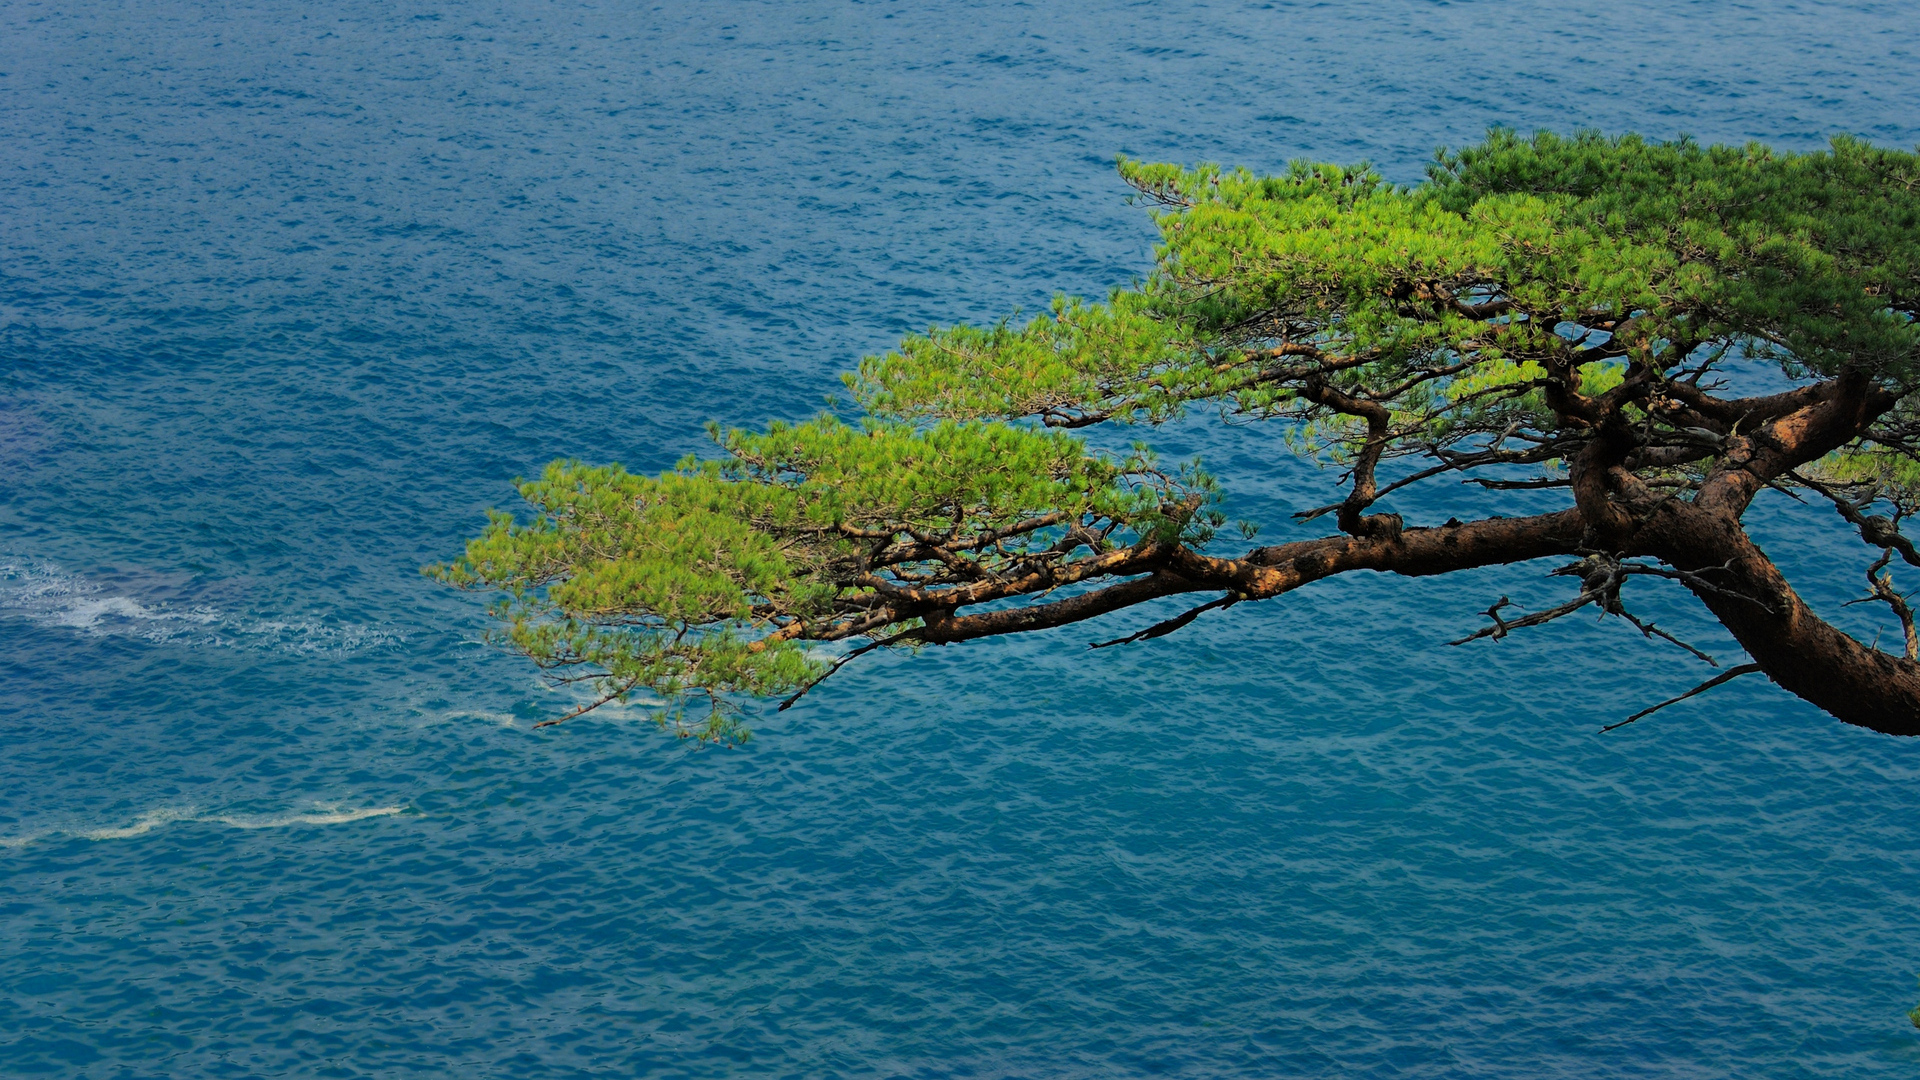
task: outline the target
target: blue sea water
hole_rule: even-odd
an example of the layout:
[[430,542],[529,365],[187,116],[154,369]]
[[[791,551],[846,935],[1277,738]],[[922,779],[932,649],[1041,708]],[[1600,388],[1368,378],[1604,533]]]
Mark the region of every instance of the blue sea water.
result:
[[[1618,626],[1567,621],[1501,642],[1446,648],[1501,593],[1535,604],[1564,594],[1536,565],[1433,581],[1341,579],[1129,649],[1084,649],[1151,616],[854,665],[789,713],[756,713],[748,748],[698,750],[658,734],[636,707],[534,732],[568,700],[482,644],[483,603],[419,577],[513,497],[508,481],[562,455],[656,470],[705,445],[700,424],[809,416],[855,360],[924,325],[1036,308],[1058,289],[1092,294],[1144,272],[1153,234],[1111,173],[1114,155],[1277,168],[1293,157],[1372,161],[1397,181],[1494,123],[1814,147],[1841,131],[1904,147],[1920,140],[1919,13],[1904,3],[1679,0],[988,3],[714,0],[702,4],[0,1],[0,1077],[1913,1077],[1920,1039],[1902,1014],[1920,992],[1920,746],[1849,728],[1751,678],[1603,737],[1595,729],[1697,682],[1697,665]],[[1169,456],[1200,455],[1268,538],[1303,534],[1287,512],[1326,501],[1335,476],[1287,459],[1276,431],[1198,420],[1146,433]],[[1753,526],[1820,608],[1867,637],[1886,630],[1855,596],[1866,555],[1827,514],[1768,499]],[[1654,586],[1638,602],[1724,657],[1737,652],[1694,605]],[[1447,491],[1400,506],[1417,519],[1458,510]]]

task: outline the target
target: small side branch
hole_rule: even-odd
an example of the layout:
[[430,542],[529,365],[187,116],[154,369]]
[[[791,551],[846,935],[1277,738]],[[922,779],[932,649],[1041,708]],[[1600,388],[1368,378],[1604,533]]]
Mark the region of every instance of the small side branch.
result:
[[[1443,459],[1440,464],[1415,472],[1378,489],[1372,496],[1374,502],[1401,489],[1450,471],[1465,470],[1489,464],[1536,464],[1549,460],[1559,452],[1556,444],[1520,451],[1509,451],[1500,448],[1499,443],[1513,433],[1511,425],[1507,432],[1497,437],[1487,449],[1471,453],[1455,453],[1436,447],[1429,451]],[[1339,510],[1347,504],[1343,501],[1292,514],[1297,521],[1306,522]],[[1507,482],[1471,479],[1463,481],[1490,486],[1509,484],[1516,486],[1565,486],[1565,481],[1534,482],[1528,481]]]
[[1664,708],[1710,690],[1741,676],[1762,671],[1762,666],[1755,662],[1731,668],[1684,693],[1635,714],[1626,719],[1601,728],[1599,733],[1605,733],[1627,725]]
[[1128,636],[1103,642],[1091,643],[1088,648],[1098,649],[1166,636],[1188,625],[1200,615],[1210,610],[1227,608],[1244,598],[1236,593],[1231,593]]
[[1356,536],[1392,536],[1401,532],[1404,524],[1397,514],[1365,516],[1364,512],[1377,500],[1376,468],[1390,440],[1391,409],[1377,402],[1358,399],[1336,389],[1323,379],[1317,377],[1305,381],[1296,389],[1300,397],[1336,412],[1361,419],[1367,424],[1367,433],[1355,457],[1351,471],[1352,483],[1348,496],[1338,508],[1336,521],[1343,532]]
[[1904,640],[1905,657],[1910,661],[1920,660],[1920,634],[1916,633],[1914,614],[1906,598],[1894,587],[1890,572],[1886,570],[1894,552],[1889,547],[1868,569],[1867,576],[1872,597],[1888,604],[1902,625]]
[[1897,550],[1908,565],[1920,566],[1920,550],[1898,530],[1898,517],[1890,518],[1879,515],[1868,515],[1863,512],[1877,494],[1875,489],[1869,486],[1860,500],[1850,499],[1830,485],[1795,472],[1789,472],[1787,478],[1822,495],[1832,501],[1841,516],[1858,529],[1863,540],[1873,546]]
[[1649,639],[1657,637],[1683,649],[1712,667],[1718,667],[1717,661],[1710,655],[1649,621],[1645,622],[1623,608],[1615,613],[1628,620]]
[[1719,666],[1712,656],[1651,622],[1638,617],[1625,608],[1621,598],[1621,587],[1628,576],[1641,572],[1669,577],[1669,572],[1621,561],[1614,556],[1591,554],[1580,562],[1557,569],[1554,574],[1578,576],[1582,579],[1583,590],[1571,600],[1549,609],[1507,620],[1500,612],[1512,603],[1505,595],[1484,612],[1493,624],[1447,644],[1456,646],[1483,638],[1498,640],[1507,636],[1514,630],[1543,624],[1573,613],[1590,604],[1596,605],[1603,613],[1618,616],[1629,622],[1648,639],[1659,638],[1679,647],[1711,666]]
[[625,684],[617,691],[605,694],[590,702],[580,706],[562,716],[539,722],[532,726],[536,729],[556,725],[585,714],[613,701],[618,700],[638,687],[640,680],[636,677]]
[[917,628],[876,640],[852,650],[834,662],[825,673],[803,686],[796,692],[782,701],[777,707],[775,711],[785,711],[808,693],[851,661],[865,654],[885,646],[896,643],[916,632]]
[[1500,612],[1513,603],[1505,594],[1483,612],[1494,624],[1467,636],[1447,643],[1451,646],[1462,645],[1481,638],[1489,637],[1498,640],[1507,636],[1513,628],[1536,625],[1574,610],[1593,599],[1583,594],[1574,601],[1549,611],[1526,616],[1511,624],[1501,617]]
[[1753,605],[1770,614],[1774,614],[1775,610],[1771,605],[1752,595],[1720,587],[1703,577],[1704,573],[1717,571],[1723,573],[1731,573],[1731,560],[1718,566],[1706,567],[1696,572],[1638,564],[1625,564],[1622,569],[1625,574],[1659,577],[1679,581],[1700,593],[1709,593],[1742,601]]

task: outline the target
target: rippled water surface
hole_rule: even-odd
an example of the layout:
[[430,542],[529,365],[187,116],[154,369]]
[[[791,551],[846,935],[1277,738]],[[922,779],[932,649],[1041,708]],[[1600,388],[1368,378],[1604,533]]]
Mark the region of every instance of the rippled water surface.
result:
[[[1620,628],[1568,622],[1497,644],[1445,648],[1492,598],[1560,595],[1534,566],[1437,581],[1344,580],[1212,618],[1152,645],[1087,653],[1087,627],[856,665],[791,712],[760,716],[748,749],[696,751],[657,734],[636,709],[533,732],[564,703],[513,660],[480,647],[481,605],[418,576],[513,495],[507,481],[561,455],[658,469],[703,444],[700,423],[808,416],[847,366],[910,329],[1102,290],[1144,271],[1152,234],[1110,171],[1115,154],[1273,168],[1296,156],[1373,161],[1399,181],[1494,122],[1813,147],[1837,131],[1908,147],[1920,138],[1919,18],[1908,4],[1787,2],[861,3],[45,3],[0,0],[0,1075],[64,1077],[636,1076],[1913,1077],[1920,1045],[1907,1020],[1920,953],[1920,748],[1846,728],[1750,679],[1603,738],[1597,726],[1693,684],[1694,670]],[[1285,460],[1275,432],[1185,423],[1151,434],[1170,455],[1202,455],[1268,536],[1295,535],[1286,512],[1325,501],[1334,477]],[[1830,520],[1772,501],[1754,524],[1821,607],[1870,636],[1874,613],[1846,608],[1864,560]],[[1647,609],[1723,653],[1733,648],[1690,604],[1650,589]]]

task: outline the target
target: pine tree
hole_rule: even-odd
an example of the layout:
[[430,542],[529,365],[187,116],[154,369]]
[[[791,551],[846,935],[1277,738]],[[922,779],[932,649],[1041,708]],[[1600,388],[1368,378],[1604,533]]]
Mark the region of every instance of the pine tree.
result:
[[[1174,595],[1194,596],[1190,610],[1107,644],[1161,637],[1213,609],[1261,601],[1357,569],[1422,576],[1558,556],[1571,593],[1558,607],[1522,614],[1501,599],[1474,638],[1496,638],[1591,606],[1705,658],[1628,609],[1622,589],[1635,576],[1676,580],[1730,631],[1752,659],[1706,680],[1700,690],[1755,671],[1841,720],[1891,734],[1920,734],[1920,636],[1888,566],[1920,562],[1900,523],[1920,508],[1920,157],[1841,138],[1819,153],[1495,131],[1480,145],[1436,158],[1423,185],[1393,186],[1369,168],[1297,163],[1280,176],[1121,161],[1120,176],[1151,209],[1163,239],[1145,279],[1098,302],[1062,297],[1031,321],[933,329],[862,363],[846,382],[867,417],[855,425],[830,417],[757,431],[712,429],[719,453],[654,477],[563,461],[520,489],[534,516],[497,515],[461,558],[427,571],[454,586],[501,592],[499,639],[559,680],[591,683],[589,707],[645,690],[682,734],[729,742],[743,737],[738,701],[795,697],[871,648],[936,644],[1068,625]],[[1228,551],[1216,482],[1196,468],[1166,468],[1143,445],[1124,455],[1094,451],[1071,430],[1099,424],[1161,424],[1199,405],[1227,420],[1284,424],[1292,453],[1338,459],[1349,476],[1340,501],[1295,516],[1331,521],[1324,538]],[[1806,605],[1741,524],[1758,491],[1772,486],[1839,513],[1861,536],[1868,597],[1888,605],[1905,629],[1904,648],[1889,653],[1846,636]],[[1390,510],[1393,495],[1417,484],[1465,478],[1489,494],[1520,487],[1563,491],[1562,510],[1417,524]],[[1762,370],[1783,390],[1733,397],[1724,387]],[[828,661],[814,642],[848,643]]]

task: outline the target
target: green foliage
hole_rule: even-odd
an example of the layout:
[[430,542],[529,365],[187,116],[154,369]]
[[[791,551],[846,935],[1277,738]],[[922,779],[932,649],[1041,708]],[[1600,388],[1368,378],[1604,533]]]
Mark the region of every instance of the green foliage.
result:
[[1116,291],[1106,304],[1092,305],[1078,298],[1058,297],[1048,312],[1017,328],[1005,321],[988,328],[956,326],[908,338],[896,353],[869,359],[844,379],[866,410],[878,416],[964,418],[1060,415],[1127,396],[1128,419],[1165,420],[1185,401],[1219,391],[1221,378],[1193,361],[1195,345],[1178,322],[1160,318],[1143,295]]
[[[1369,170],[1298,164],[1280,176],[1121,161],[1121,175],[1154,204],[1163,240],[1146,281],[1097,305],[1066,296],[1026,325],[937,329],[863,363],[849,384],[868,411],[893,417],[1040,417],[1056,424],[1110,418],[1162,421],[1194,402],[1217,400],[1241,415],[1311,414],[1263,346],[1305,345],[1355,361],[1340,385],[1382,391],[1433,369],[1470,361],[1456,388],[1437,386],[1402,409],[1410,434],[1459,437],[1503,425],[1528,403],[1473,392],[1523,381],[1511,358],[1552,348],[1556,335],[1591,347],[1614,337],[1600,323],[1630,321],[1623,352],[1672,369],[1705,342],[1731,342],[1800,374],[1863,364],[1894,379],[1911,378],[1920,335],[1907,313],[1920,295],[1920,167],[1915,157],[1841,139],[1826,153],[1800,155],[1584,135],[1570,139],[1495,131],[1483,145],[1439,158],[1422,188],[1394,188]],[[1454,304],[1496,300],[1515,315],[1493,323]]]
[[[893,641],[961,606],[1045,593],[1102,570],[1101,559],[1134,544],[1206,544],[1220,523],[1212,480],[1194,469],[1162,471],[1142,447],[1123,459],[1095,453],[1054,428],[1113,421],[1163,423],[1202,403],[1230,418],[1282,420],[1297,451],[1349,462],[1406,454],[1538,466],[1548,480],[1580,428],[1566,419],[1630,378],[1693,382],[1734,363],[1769,363],[1799,381],[1847,370],[1907,390],[1920,375],[1920,158],[1844,139],[1810,155],[1583,134],[1572,138],[1494,131],[1483,144],[1436,157],[1425,185],[1396,187],[1369,168],[1296,163],[1279,175],[1120,161],[1120,176],[1151,209],[1161,236],[1149,274],[1098,302],[1063,295],[1033,319],[931,329],[861,363],[846,383],[873,419],[856,428],[830,418],[758,432],[714,430],[719,460],[688,460],[657,478],[562,461],[520,489],[535,515],[524,523],[500,513],[460,559],[428,571],[454,586],[502,592],[500,639],[558,679],[591,683],[597,702],[647,692],[681,733],[725,742],[742,736],[729,701],[799,692],[830,669],[803,641]],[[1821,463],[1827,478],[1920,506],[1919,421],[1905,405],[1884,430]],[[1649,432],[1666,422],[1636,403],[1628,411]],[[691,699],[708,702],[704,723],[683,719]],[[1386,411],[1384,435],[1370,426],[1368,409]]]
[[1656,144],[1634,136],[1612,139],[1589,133],[1568,140],[1545,134],[1529,139],[1496,130],[1483,145],[1440,157],[1431,171],[1430,197],[1454,213],[1468,214],[1490,201],[1517,198],[1546,200],[1565,229],[1602,234],[1662,255],[1657,292],[1644,306],[1668,308],[1694,339],[1738,334],[1771,344],[1780,358],[1825,374],[1862,361],[1898,378],[1911,375],[1917,334],[1905,314],[1920,291],[1920,197],[1920,158],[1838,137],[1826,153],[1781,154],[1760,145],[1703,148],[1689,141]]
[[[790,693],[825,674],[826,662],[795,640],[769,636],[786,620],[833,619],[836,604],[872,594],[876,544],[903,535],[941,535],[960,547],[1043,514],[1060,518],[1054,527],[1012,532],[978,559],[981,574],[1058,543],[1064,526],[1075,526],[1109,546],[1151,538],[1204,542],[1211,519],[1199,512],[1212,482],[1199,472],[1163,475],[1144,452],[1121,460],[1092,453],[1075,437],[1006,425],[944,422],[926,429],[876,422],[857,428],[829,417],[798,425],[774,424],[766,433],[712,430],[725,460],[688,459],[660,477],[635,476],[618,467],[557,462],[518,489],[536,515],[524,524],[501,512],[459,558],[425,572],[456,587],[502,591],[497,641],[529,657],[558,683],[588,682],[597,701],[624,700],[642,689],[661,700],[655,719],[685,735],[729,743],[743,737],[729,699]],[[706,720],[690,723],[683,708],[691,698],[706,702]],[[897,577],[939,557],[924,555],[887,568]]]

